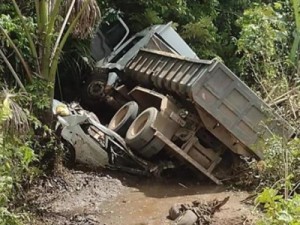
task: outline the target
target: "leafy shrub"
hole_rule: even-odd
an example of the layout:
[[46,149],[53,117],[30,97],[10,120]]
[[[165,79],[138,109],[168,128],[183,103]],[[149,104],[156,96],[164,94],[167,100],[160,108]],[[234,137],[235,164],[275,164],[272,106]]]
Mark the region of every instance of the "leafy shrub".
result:
[[[26,123],[26,121],[22,121],[20,114],[22,113],[15,103],[12,102],[10,94],[6,93],[0,103],[0,225],[4,224],[17,225],[21,224],[22,214],[15,214],[10,209],[10,202],[13,201],[17,194],[21,189],[20,184],[26,179],[30,178],[31,170],[29,166],[32,161],[36,159],[34,152],[29,146],[25,138],[27,135],[20,133],[22,125]],[[15,127],[15,114],[18,114],[19,121],[17,121],[19,127]]]
[[257,224],[260,225],[270,225],[268,224],[277,225],[284,225],[288,224],[292,225],[296,225],[300,224],[300,195],[296,194],[289,198],[284,198],[284,196],[279,194],[277,190],[272,188],[265,188],[262,193],[257,196],[256,201],[257,204],[263,204],[264,216]]
[[[238,19],[237,22],[241,28],[240,36],[237,42],[238,52],[241,56],[239,63],[240,65],[241,75],[246,82],[253,84],[255,89],[259,90],[264,98],[266,97],[271,99],[284,93],[288,90],[288,74],[293,74],[291,64],[288,58],[289,52],[289,39],[291,35],[287,22],[285,19],[285,12],[281,9],[285,6],[279,3],[272,4],[255,4],[244,12],[243,16]],[[276,91],[272,90],[276,87]]]
[[265,167],[259,176],[260,183],[259,187],[265,187],[255,200],[256,204],[263,205],[263,218],[257,223],[260,225],[275,224],[273,225],[295,224],[300,224],[300,195],[296,193],[299,191],[300,165],[299,159],[300,153],[299,147],[300,141],[297,137],[288,142],[282,138],[274,135],[273,137],[266,140],[265,143]]
[[299,148],[300,144],[300,138],[294,138],[288,142],[281,137],[274,135],[274,136],[265,140],[264,147],[264,167],[261,171],[259,175],[260,185],[262,187],[270,187],[276,184],[276,188],[280,189],[284,189],[283,185],[286,185],[288,181],[291,186],[295,186],[300,178],[300,156],[300,152]]

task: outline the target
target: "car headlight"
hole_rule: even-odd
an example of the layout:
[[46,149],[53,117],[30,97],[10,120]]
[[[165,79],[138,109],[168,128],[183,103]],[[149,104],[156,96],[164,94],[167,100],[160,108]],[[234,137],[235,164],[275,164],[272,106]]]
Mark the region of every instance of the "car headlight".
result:
[[56,114],[60,116],[69,116],[70,114],[70,112],[67,106],[62,104],[60,106],[59,104],[56,108]]

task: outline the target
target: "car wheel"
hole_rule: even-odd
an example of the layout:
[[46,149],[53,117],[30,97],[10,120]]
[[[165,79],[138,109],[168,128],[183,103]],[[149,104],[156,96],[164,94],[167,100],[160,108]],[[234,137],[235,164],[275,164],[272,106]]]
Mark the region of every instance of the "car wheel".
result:
[[104,101],[105,97],[104,89],[106,84],[107,76],[106,74],[102,74],[98,75],[94,75],[88,78],[85,84],[82,89],[81,98],[81,103],[84,105],[91,107],[91,108],[94,107],[100,103]]
[[76,159],[76,155],[74,147],[69,142],[65,140],[62,140],[64,150],[63,155],[63,164],[67,167],[69,168],[74,167]]
[[122,106],[115,114],[111,120],[108,126],[108,128],[114,131],[120,135],[120,136],[125,137],[127,131],[129,127],[134,120],[137,116],[139,108],[137,103],[134,101],[130,101]]
[[151,127],[155,121],[158,113],[157,109],[153,107],[150,107],[142,112],[133,122],[127,131],[125,140],[130,147],[135,150],[138,150],[144,147],[151,141],[154,136],[155,131]]

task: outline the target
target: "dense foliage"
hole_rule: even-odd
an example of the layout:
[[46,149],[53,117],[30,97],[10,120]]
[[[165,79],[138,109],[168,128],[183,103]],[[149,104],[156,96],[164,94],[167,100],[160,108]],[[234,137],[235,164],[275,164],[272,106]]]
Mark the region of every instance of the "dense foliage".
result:
[[[59,146],[53,133],[49,127],[51,123],[51,104],[54,92],[54,84],[58,67],[61,60],[62,51],[67,41],[77,38],[83,39],[89,37],[94,24],[98,21],[100,13],[95,1],[91,0],[83,1],[74,5],[75,1],[50,1],[43,0],[39,1],[31,1],[3,0],[0,5],[0,82],[1,86],[0,97],[0,224],[7,225],[22,224],[26,214],[22,213],[22,203],[20,209],[16,208],[16,202],[22,198],[23,191],[22,186],[30,184],[39,167],[45,171],[51,164],[55,158]],[[14,91],[7,91],[6,88],[15,89],[16,94],[9,94]],[[80,16],[85,13],[85,20]],[[39,119],[44,120],[42,124]]]
[[20,195],[22,187],[19,185],[27,179],[29,180],[34,170],[28,166],[32,161],[36,159],[35,155],[29,144],[29,135],[25,135],[29,130],[26,114],[13,100],[13,96],[6,92],[1,92],[0,105],[0,175],[0,224],[9,224],[14,225],[20,224],[20,216],[24,216],[24,214],[15,214],[10,211],[9,207],[9,203],[18,197],[18,192]]
[[[253,1],[245,0],[234,1],[216,0],[211,1],[203,0],[198,1],[192,0],[175,0],[166,2],[162,1],[129,0],[131,1],[112,0],[104,1],[98,0],[104,12],[111,8],[116,9],[123,16],[133,32],[139,31],[144,28],[150,25],[172,21],[177,30],[194,49],[200,58],[211,58],[217,56],[221,57],[230,68],[237,72],[244,72],[245,70],[240,62],[241,58],[245,55],[243,51],[246,48],[252,48],[252,42],[247,42],[250,38],[256,37],[259,44],[270,38],[268,45],[275,40],[282,37],[275,37],[272,29],[283,31],[283,36],[292,36],[293,27],[290,21],[294,21],[293,16],[292,8],[289,1],[269,1],[257,0]],[[247,37],[251,24],[253,25],[254,33]],[[243,49],[239,48],[240,44],[237,42],[244,42]],[[267,51],[270,49],[261,49],[261,51]],[[270,33],[264,33],[266,29]],[[248,40],[240,41],[240,38]],[[263,24],[259,24],[262,20]],[[273,52],[277,50],[273,49]]]
[[271,188],[266,188],[256,199],[256,203],[263,204],[264,211],[266,216],[259,221],[258,221],[257,225],[267,225],[271,224],[278,225],[284,225],[288,224],[295,225],[299,224],[300,218],[300,198],[299,194],[295,194],[286,198],[275,189]]

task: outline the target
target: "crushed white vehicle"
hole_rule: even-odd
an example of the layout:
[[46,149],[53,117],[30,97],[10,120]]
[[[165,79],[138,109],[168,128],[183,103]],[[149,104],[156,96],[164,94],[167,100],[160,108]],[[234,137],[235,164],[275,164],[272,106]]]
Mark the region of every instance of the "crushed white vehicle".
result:
[[64,141],[64,145],[68,148],[69,156],[69,160],[78,162],[94,168],[102,167],[120,170],[131,173],[143,175],[149,175],[153,174],[158,175],[165,167],[166,163],[154,164],[146,161],[134,155],[127,146],[123,138],[118,134],[100,123],[96,115],[83,109],[78,103],[65,104],[57,100],[54,100],[53,105],[53,113],[57,119],[56,129]]

